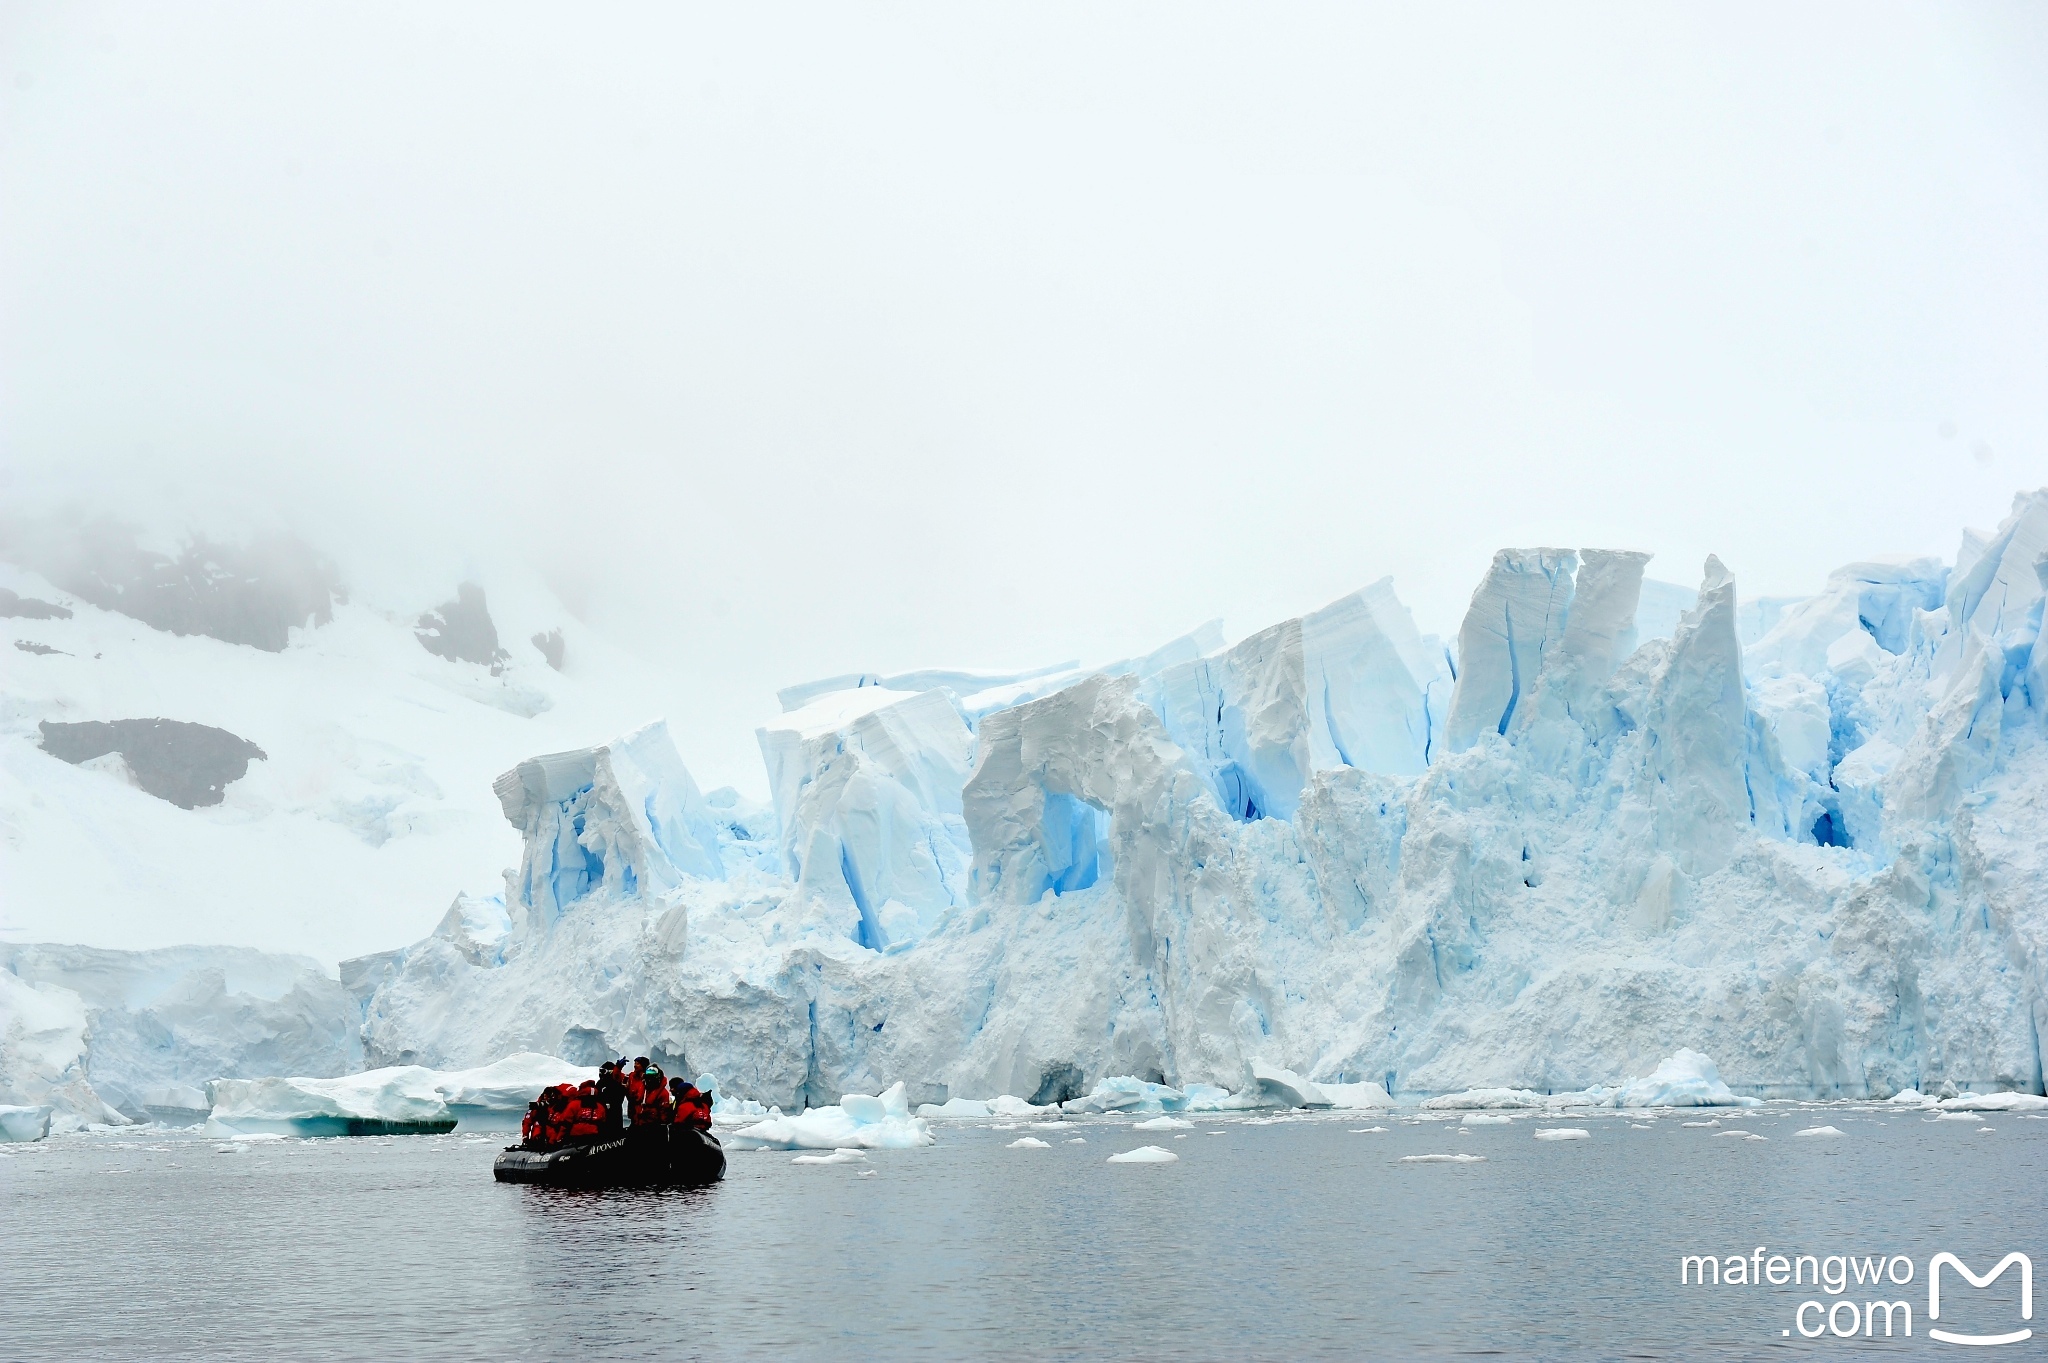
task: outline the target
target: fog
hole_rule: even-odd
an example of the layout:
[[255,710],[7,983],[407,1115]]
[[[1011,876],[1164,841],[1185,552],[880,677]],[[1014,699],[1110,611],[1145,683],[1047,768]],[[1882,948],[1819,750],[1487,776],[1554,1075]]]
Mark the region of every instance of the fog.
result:
[[707,782],[762,787],[750,733],[782,684],[859,668],[1015,665],[1130,655],[1218,614],[1233,638],[1390,573],[1425,628],[1449,633],[1494,549],[1516,543],[1648,548],[1653,576],[1690,583],[1717,552],[1749,595],[1811,591],[1837,563],[1885,551],[1954,554],[1960,526],[1995,524],[2016,488],[2048,484],[2048,9],[2032,6],[988,6],[32,5],[0,9],[0,490],[15,511],[78,504],[171,532],[290,529],[421,609],[450,595],[454,574],[533,569],[579,614],[671,670],[685,754]]

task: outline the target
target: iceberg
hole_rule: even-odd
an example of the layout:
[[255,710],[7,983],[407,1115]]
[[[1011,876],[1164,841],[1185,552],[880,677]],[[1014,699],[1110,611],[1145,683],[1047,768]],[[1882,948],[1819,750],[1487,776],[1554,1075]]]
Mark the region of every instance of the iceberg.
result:
[[1614,1098],[1614,1105],[1625,1108],[1724,1106],[1760,1106],[1761,1099],[1736,1094],[1721,1080],[1718,1068],[1709,1057],[1689,1049],[1682,1049],[1661,1062],[1650,1075],[1624,1083]]
[[878,1095],[846,1094],[837,1105],[815,1108],[790,1116],[777,1115],[740,1129],[722,1139],[731,1149],[910,1149],[936,1143],[927,1121],[910,1114],[903,1085],[897,1082]]
[[572,1065],[551,1056],[523,1052],[474,1070],[442,1072],[415,1066],[390,1067],[337,1078],[271,1078],[215,1081],[207,1087],[211,1106],[207,1129],[214,1134],[324,1136],[443,1132],[457,1129],[516,1130],[528,1104],[546,1087],[595,1079],[596,1070]]
[[1106,1163],[1117,1164],[1161,1164],[1175,1162],[1180,1158],[1172,1152],[1156,1146],[1147,1145],[1108,1157]]
[[46,1138],[50,1134],[51,1120],[54,1109],[48,1105],[29,1106],[0,1104],[0,1142],[30,1142]]

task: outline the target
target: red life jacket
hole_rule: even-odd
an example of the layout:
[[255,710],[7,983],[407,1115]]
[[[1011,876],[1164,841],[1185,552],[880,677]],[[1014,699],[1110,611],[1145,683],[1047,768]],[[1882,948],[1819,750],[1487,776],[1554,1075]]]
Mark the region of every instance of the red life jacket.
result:
[[594,1101],[586,1102],[579,1098],[571,1103],[568,1113],[568,1135],[570,1139],[590,1139],[599,1136],[603,1105]]
[[665,1086],[649,1085],[635,1113],[634,1126],[647,1126],[668,1124],[672,1120],[675,1106]]

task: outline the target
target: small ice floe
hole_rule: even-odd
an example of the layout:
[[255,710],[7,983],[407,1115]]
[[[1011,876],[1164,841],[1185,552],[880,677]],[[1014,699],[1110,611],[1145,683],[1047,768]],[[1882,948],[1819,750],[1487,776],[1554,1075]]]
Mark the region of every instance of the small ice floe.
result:
[[1708,1128],[1720,1126],[1718,1118],[1706,1121],[1687,1121],[1680,1124],[1685,1128]]
[[1350,1129],[1350,1134],[1383,1134],[1387,1133],[1389,1129],[1383,1126],[1374,1126],[1374,1127],[1355,1129]]
[[990,1129],[997,1130],[1018,1130],[1022,1124],[1014,1122],[1008,1123],[992,1123]]
[[1466,1127],[1511,1125],[1514,1120],[1513,1116],[1473,1112],[1465,1115],[1459,1125]]
[[228,1139],[238,1144],[265,1144],[282,1142],[286,1139],[285,1135],[273,1133],[247,1133],[233,1135]]
[[1182,1133],[1183,1134],[1178,1134],[1173,1137],[1175,1140],[1189,1138],[1188,1134]]
[[1987,1133],[1994,1132],[1995,1128],[1988,1126],[1982,1126],[1977,1129],[1978,1133]]
[[1060,1121],[1031,1122],[1032,1129],[1049,1130],[1065,1129],[1065,1123]]
[[1131,1130],[1138,1131],[1186,1130],[1192,1127],[1194,1123],[1169,1115],[1163,1115],[1144,1121],[1133,1123]]
[[1534,1131],[1534,1138],[1541,1141],[1569,1141],[1590,1139],[1591,1133],[1587,1128],[1547,1128]]
[[908,1149],[936,1143],[927,1120],[911,1116],[903,1083],[899,1081],[879,1095],[844,1094],[838,1105],[812,1109],[791,1116],[775,1115],[722,1137],[727,1150],[755,1147],[820,1150],[861,1149]]
[[1630,1128],[1638,1130],[1655,1130],[1654,1126],[1642,1123],[1630,1123]]
[[1727,1130],[1716,1133],[1722,1137],[1731,1137],[1753,1141],[1763,1141],[1769,1139],[1754,1132],[1739,1130]]
[[1843,1131],[1831,1125],[1823,1125],[1801,1129],[1793,1133],[1795,1137],[1839,1137],[1845,1135]]
[[1076,1137],[1070,1139],[1065,1143],[1072,1144],[1082,1144],[1087,1143],[1084,1137]]
[[1976,1122],[1982,1119],[1973,1112],[1942,1112],[1932,1119],[1938,1121],[1967,1122]]
[[1177,1155],[1160,1147],[1147,1145],[1108,1157],[1107,1162],[1123,1164],[1160,1164],[1178,1161]]
[[813,1154],[799,1155],[792,1159],[792,1164],[811,1165],[839,1165],[865,1161],[867,1157],[863,1149],[841,1148],[824,1155]]
[[1464,1164],[1485,1162],[1486,1156],[1472,1154],[1458,1153],[1456,1154],[1425,1154],[1400,1157],[1397,1162],[1404,1164]]
[[1049,1142],[1029,1136],[1025,1136],[1011,1142],[1005,1147],[1012,1149],[1050,1149]]
[[864,1178],[877,1177],[879,1171],[872,1169],[868,1169],[859,1173],[856,1177]]
[[2011,1092],[1999,1092],[1986,1094],[1967,1094],[1941,1101],[1940,1106],[1948,1112],[2037,1112],[2048,1111],[2048,1096]]
[[250,1147],[245,1145],[229,1144],[223,1144],[215,1147],[215,1153],[229,1155],[244,1154],[248,1153]]

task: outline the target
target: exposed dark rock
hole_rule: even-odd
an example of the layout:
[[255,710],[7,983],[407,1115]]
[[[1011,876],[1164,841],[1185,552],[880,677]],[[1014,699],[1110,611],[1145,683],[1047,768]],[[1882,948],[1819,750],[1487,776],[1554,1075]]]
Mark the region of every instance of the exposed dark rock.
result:
[[27,653],[38,655],[59,655],[70,656],[62,651],[38,642],[23,640],[18,640],[13,644],[17,649]]
[[140,548],[134,529],[103,521],[87,523],[0,523],[0,556],[37,570],[62,589],[90,603],[177,635],[201,635],[277,653],[287,645],[291,628],[328,623],[340,592],[335,567],[295,538],[277,535],[233,547],[194,537],[173,557]]
[[549,666],[558,672],[562,669],[565,657],[565,641],[561,630],[557,628],[543,633],[537,633],[532,636],[531,642],[542,654]]
[[1041,1082],[1030,1101],[1038,1105],[1061,1103],[1082,1097],[1086,1092],[1085,1076],[1079,1066],[1070,1062],[1054,1062],[1043,1068]]
[[484,591],[477,583],[459,583],[456,598],[421,616],[415,634],[426,651],[453,661],[464,661],[489,666],[495,676],[510,657],[499,645],[497,631],[488,611]]
[[268,759],[259,746],[227,731],[204,725],[158,718],[76,723],[41,722],[41,747],[54,756],[76,765],[115,751],[121,754],[142,790],[186,809],[221,804],[226,785],[246,774],[250,759]]
[[72,611],[65,607],[33,598],[22,597],[10,589],[0,588],[0,618],[51,619],[67,619],[72,617]]

